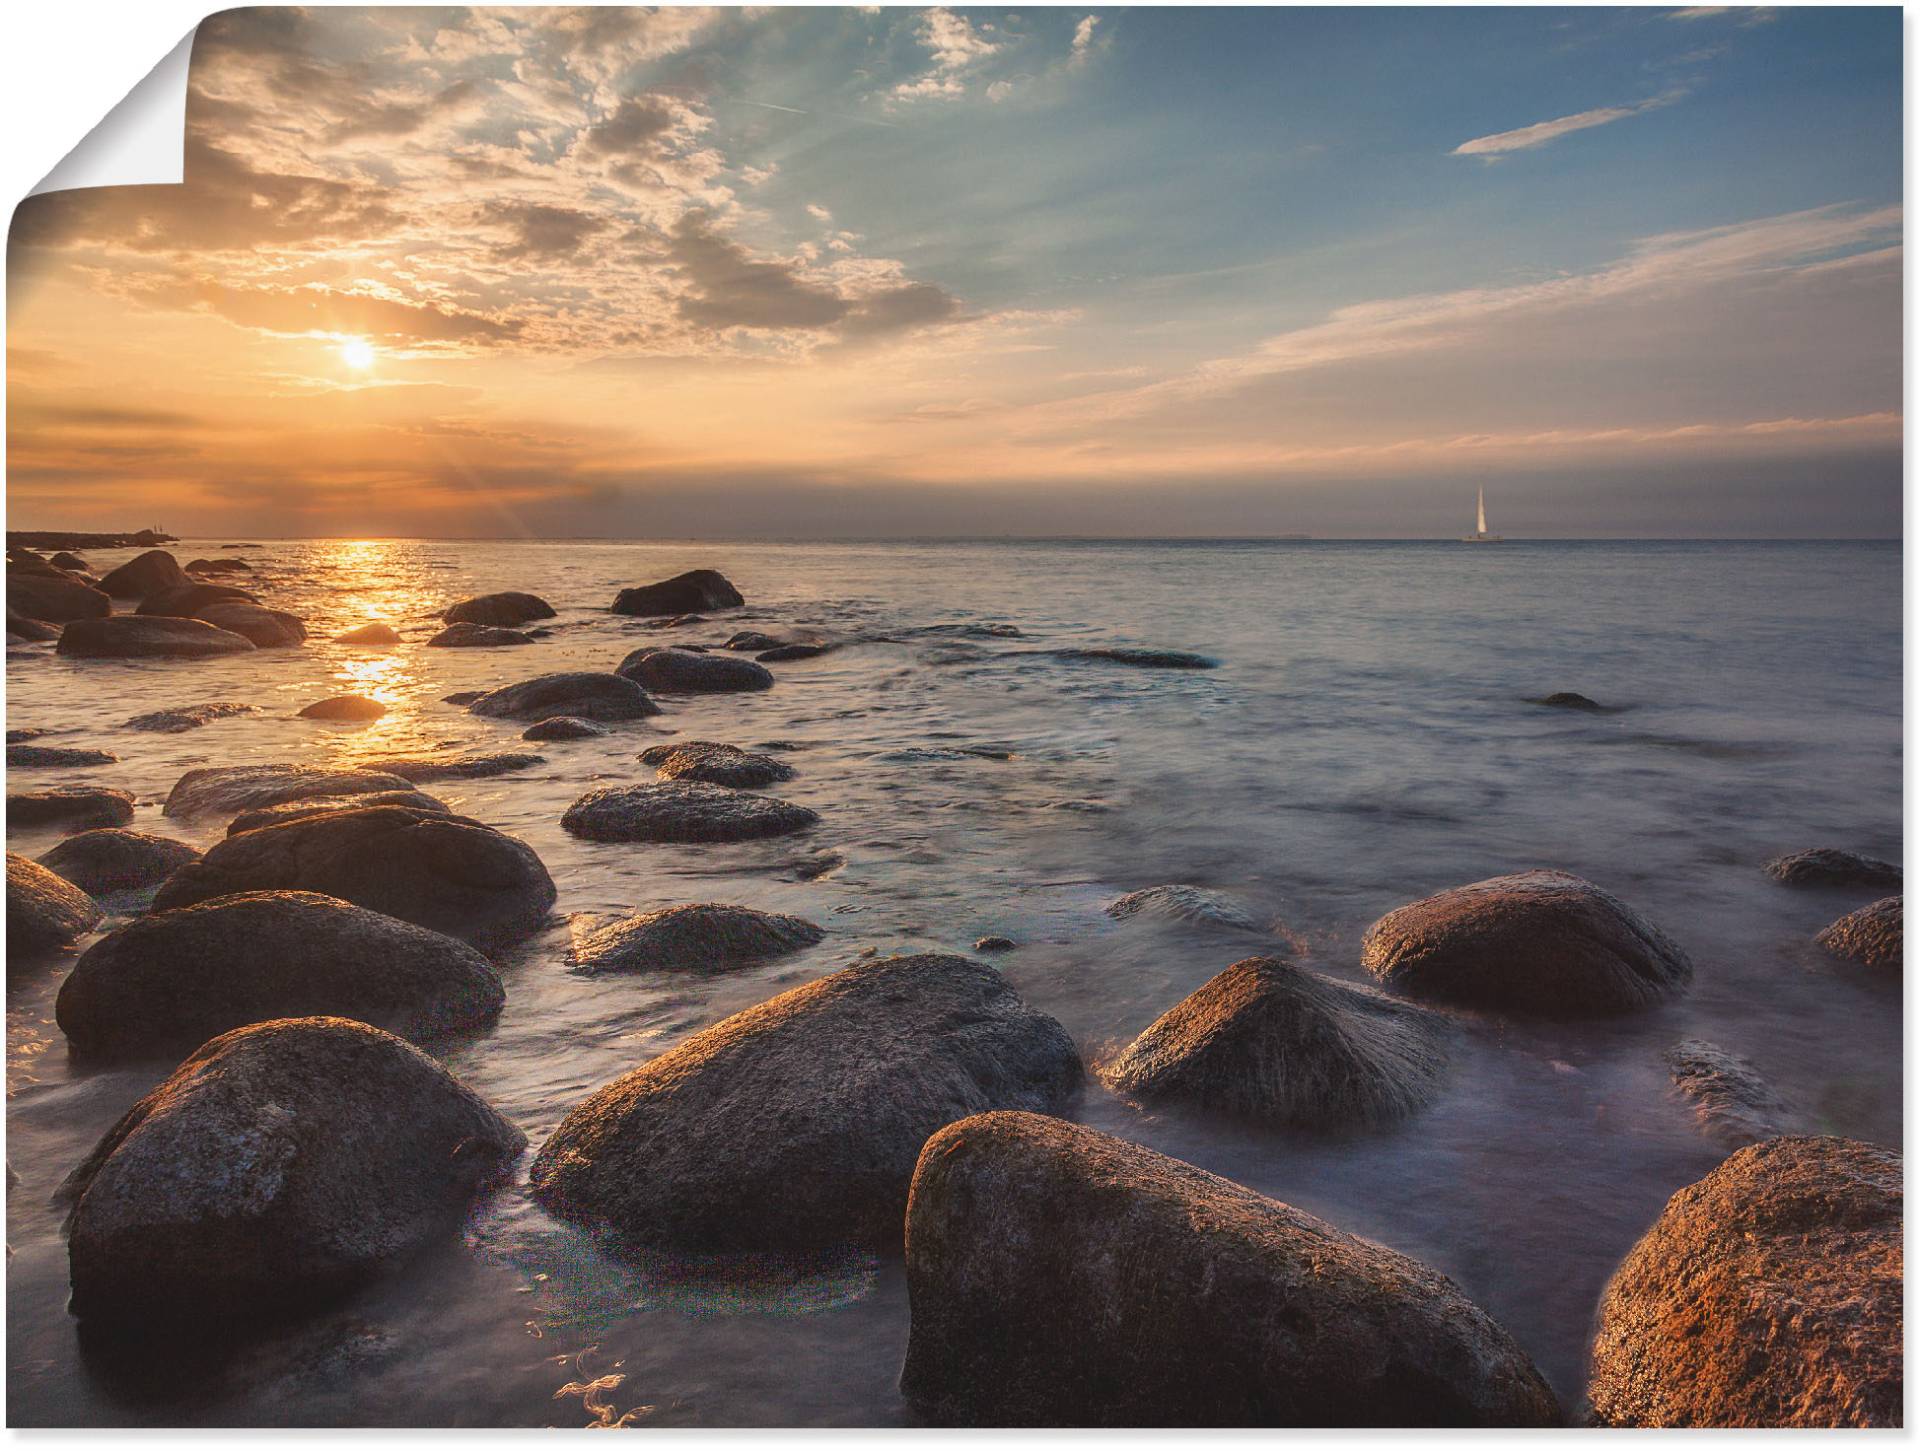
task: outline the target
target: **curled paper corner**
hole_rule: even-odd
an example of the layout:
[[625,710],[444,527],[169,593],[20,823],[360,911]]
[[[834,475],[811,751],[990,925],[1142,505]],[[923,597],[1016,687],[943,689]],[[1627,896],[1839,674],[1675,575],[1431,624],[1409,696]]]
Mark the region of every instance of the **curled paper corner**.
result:
[[29,196],[70,189],[115,186],[181,184],[184,178],[185,114],[189,68],[195,32],[191,31],[30,191]]

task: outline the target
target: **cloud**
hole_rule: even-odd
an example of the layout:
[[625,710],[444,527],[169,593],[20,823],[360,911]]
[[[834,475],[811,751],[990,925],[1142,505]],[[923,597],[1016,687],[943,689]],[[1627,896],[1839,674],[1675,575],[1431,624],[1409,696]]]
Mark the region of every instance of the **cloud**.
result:
[[496,254],[502,260],[515,261],[533,259],[550,260],[573,256],[587,239],[609,229],[611,223],[604,217],[573,208],[517,201],[493,200],[484,207],[485,217],[509,229],[513,240],[497,249]]
[[1095,27],[1099,24],[1099,16],[1089,14],[1077,23],[1071,43],[1070,62],[1074,64],[1083,63],[1092,45]]
[[806,212],[816,220],[825,223],[832,222],[832,212],[824,206],[816,203],[808,203],[805,208]]
[[969,20],[944,7],[933,7],[923,13],[918,31],[919,42],[931,53],[933,68],[919,79],[897,83],[891,94],[899,100],[949,99],[964,95],[967,87],[961,74],[998,51],[999,46],[974,27]]
[[1777,18],[1777,8],[1770,6],[1690,6],[1666,12],[1666,18],[1673,21],[1688,22],[1732,16],[1743,26],[1748,27],[1770,23]]
[[1507,131],[1471,139],[1458,145],[1450,154],[1495,159],[1504,154],[1539,147],[1569,133],[1601,126],[1673,104],[1685,97],[1685,90],[1676,90],[1634,105],[1599,108]]

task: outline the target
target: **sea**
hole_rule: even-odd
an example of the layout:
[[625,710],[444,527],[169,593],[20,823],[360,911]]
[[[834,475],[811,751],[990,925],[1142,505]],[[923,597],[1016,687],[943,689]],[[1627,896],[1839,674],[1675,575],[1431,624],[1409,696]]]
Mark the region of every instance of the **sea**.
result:
[[[546,759],[525,771],[425,789],[536,848],[560,889],[551,927],[498,959],[509,997],[497,1025],[430,1050],[540,1143],[588,1093],[725,1016],[875,952],[964,951],[986,934],[1019,944],[992,960],[1026,1001],[1060,1020],[1095,1064],[1236,959],[1277,951],[1357,984],[1361,936],[1381,913],[1437,890],[1524,868],[1561,868],[1595,881],[1659,924],[1694,960],[1690,991],[1655,1010],[1593,1023],[1453,1014],[1447,1076],[1429,1109],[1384,1131],[1277,1131],[1121,1100],[1091,1080],[1070,1116],[1240,1182],[1437,1267],[1511,1331],[1576,1416],[1596,1308],[1607,1276],[1669,1198],[1725,1157],[1671,1087],[1665,1051],[1695,1037],[1745,1057],[1820,1130],[1898,1146],[1902,1129],[1901,975],[1830,958],[1814,934],[1878,892],[1779,887],[1761,869],[1773,855],[1828,844],[1899,861],[1902,843],[1902,556],[1898,542],[876,542],[216,541],[172,545],[177,558],[240,556],[262,601],[305,617],[307,645],[204,662],[68,660],[43,645],[8,650],[6,721],[120,757],[100,769],[10,771],[10,790],[82,781],[134,791],[137,829],[210,845],[226,824],[161,814],[174,780],[196,766],[531,749]],[[97,1070],[70,1063],[51,1009],[70,957],[8,974],[7,1394],[11,1425],[844,1426],[912,1424],[896,1386],[910,1315],[899,1251],[700,1259],[637,1251],[547,1216],[525,1193],[526,1163],[443,1244],[350,1301],[218,1352],[188,1336],[138,1352],[92,1344],[69,1315],[58,1183],[172,1062]],[[442,698],[558,670],[612,669],[631,649],[806,625],[851,641],[814,659],[780,663],[765,693],[664,698],[665,713],[592,739],[525,746],[519,724],[479,718]],[[561,831],[562,811],[589,788],[653,779],[637,752],[673,737],[781,747],[799,774],[775,792],[820,814],[808,837],[730,845],[593,844]],[[577,923],[700,900],[799,914],[828,929],[819,946],[765,966],[707,978],[574,974],[565,953]],[[426,648],[449,602],[509,588],[541,594],[559,613],[536,644],[498,649]],[[609,613],[615,592],[699,566],[727,574],[748,604],[677,628]],[[1108,917],[1114,897],[1166,882],[1213,888],[1243,906],[1259,930]],[[1212,670],[1146,669],[1050,652],[1109,644],[1177,648],[1216,659]],[[141,713],[217,700],[261,707],[178,735],[126,729]],[[389,713],[366,725],[299,719],[307,702],[348,691],[378,697]],[[395,648],[344,646],[332,636],[379,619],[403,631]],[[1533,704],[1552,691],[1579,691],[1611,709],[1595,715]],[[59,833],[9,829],[9,850],[39,856]],[[102,572],[134,551],[88,552]]]

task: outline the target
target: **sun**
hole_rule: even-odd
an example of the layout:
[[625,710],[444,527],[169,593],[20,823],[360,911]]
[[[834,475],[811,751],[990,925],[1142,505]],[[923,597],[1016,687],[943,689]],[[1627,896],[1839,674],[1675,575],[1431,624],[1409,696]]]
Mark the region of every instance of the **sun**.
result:
[[373,368],[376,358],[376,353],[372,344],[364,338],[352,337],[342,341],[339,348],[340,354],[344,362],[351,368],[362,371]]

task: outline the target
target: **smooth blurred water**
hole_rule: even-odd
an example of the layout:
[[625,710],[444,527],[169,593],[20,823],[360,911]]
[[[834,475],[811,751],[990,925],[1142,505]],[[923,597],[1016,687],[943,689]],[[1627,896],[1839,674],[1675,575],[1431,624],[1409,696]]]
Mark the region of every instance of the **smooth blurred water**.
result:
[[[801,622],[888,638],[782,666],[770,693],[671,700],[667,714],[600,739],[539,745],[547,764],[515,775],[426,789],[536,847],[561,889],[554,928],[501,960],[510,1001],[493,1031],[434,1051],[524,1127],[536,1147],[582,1095],[703,1026],[873,949],[963,949],[990,932],[1023,944],[996,964],[1097,1059],[1233,960],[1277,945],[1259,936],[1107,919],[1100,908],[1120,892],[1167,881],[1232,892],[1325,972],[1356,980],[1360,934],[1380,912],[1433,890],[1521,867],[1558,866],[1591,878],[1649,914],[1694,956],[1697,983],[1670,1007],[1598,1026],[1459,1019],[1446,1089],[1431,1109],[1395,1131],[1331,1137],[1264,1132],[1129,1106],[1090,1084],[1075,1116],[1278,1196],[1438,1266],[1515,1333],[1571,1408],[1580,1400],[1592,1314],[1607,1273],[1671,1195],[1722,1158],[1669,1091],[1662,1051],[1695,1034],[1746,1056],[1827,1130],[1898,1145],[1901,1127],[1901,982],[1825,956],[1812,933],[1874,892],[1783,890],[1759,872],[1767,856],[1822,844],[1899,859],[1901,844],[1901,555],[1896,543],[1261,543],[713,544],[272,542],[247,551],[266,601],[307,617],[308,647],[211,662],[65,662],[41,647],[8,654],[8,726],[58,727],[47,743],[106,747],[122,761],[93,771],[11,772],[12,790],[78,779],[135,790],[138,828],[208,843],[225,825],[162,818],[159,804],[180,772],[209,763],[352,761],[439,748],[519,749],[519,725],[476,719],[440,697],[558,669],[609,668],[636,645]],[[193,1369],[82,1352],[65,1308],[66,1258],[50,1193],[96,1138],[172,1064],[101,1073],[71,1070],[50,1013],[65,960],[9,977],[8,1391],[12,1424],[590,1424],[886,1424],[912,1419],[894,1389],[908,1318],[897,1254],[798,1265],[619,1257],[533,1207],[519,1183],[478,1208],[464,1237],[339,1310],[266,1338],[239,1360]],[[562,809],[590,785],[652,779],[636,752],[665,736],[795,744],[798,778],[776,792],[822,814],[811,837],[731,847],[580,843],[558,829]],[[830,929],[817,950],[713,981],[569,975],[565,918],[703,899],[801,913]],[[560,609],[551,638],[506,651],[423,649],[446,602],[490,589],[532,589]],[[751,605],[667,634],[605,612],[616,589],[698,566],[721,568]],[[1167,645],[1217,656],[1212,672],[1144,671],[1032,653],[1089,642]],[[217,699],[268,708],[177,736],[124,731],[134,714]],[[392,713],[364,727],[298,720],[300,705],[347,690],[380,695]],[[390,651],[339,646],[329,636],[375,618],[402,625],[408,642]],[[1589,717],[1526,703],[1569,689],[1626,709]],[[845,865],[809,881],[794,862],[824,849]],[[56,833],[11,832],[11,849],[38,856]],[[1016,624],[1019,640],[928,627]],[[213,540],[176,546],[180,559],[231,552]]]

